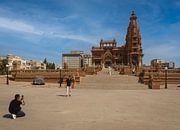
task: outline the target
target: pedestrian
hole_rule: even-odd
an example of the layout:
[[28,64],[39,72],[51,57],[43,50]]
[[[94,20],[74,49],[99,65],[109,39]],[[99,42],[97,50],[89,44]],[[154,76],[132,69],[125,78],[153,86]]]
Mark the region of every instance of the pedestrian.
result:
[[135,68],[132,69],[132,73],[134,76],[135,72]]
[[9,112],[11,113],[12,119],[16,119],[16,117],[21,117],[25,116],[25,114],[22,110],[21,112],[21,105],[25,105],[24,96],[22,95],[21,97],[20,94],[16,94],[15,97],[16,98],[12,100],[9,105]]
[[73,74],[72,79],[72,88],[75,88],[76,81],[75,80],[75,76]]
[[111,68],[109,65],[108,69],[110,77],[112,75]]
[[66,81],[67,84],[66,89],[66,96],[71,96],[71,90],[72,80],[70,75]]

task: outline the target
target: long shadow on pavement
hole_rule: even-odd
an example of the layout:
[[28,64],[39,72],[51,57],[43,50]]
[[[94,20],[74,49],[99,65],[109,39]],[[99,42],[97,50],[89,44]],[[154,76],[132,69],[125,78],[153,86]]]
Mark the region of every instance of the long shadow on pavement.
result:
[[12,119],[12,118],[11,114],[7,114],[3,115],[3,118]]
[[67,97],[67,95],[63,94],[59,94],[61,95],[57,95],[55,96]]

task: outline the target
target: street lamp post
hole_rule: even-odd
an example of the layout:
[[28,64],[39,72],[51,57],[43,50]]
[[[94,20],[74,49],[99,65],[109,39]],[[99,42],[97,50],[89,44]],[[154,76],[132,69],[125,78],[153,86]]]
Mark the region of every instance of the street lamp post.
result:
[[9,85],[9,64],[6,64],[6,73],[7,75],[6,80],[6,84]]
[[149,80],[148,85],[149,89],[152,89],[152,79],[151,70],[148,70],[149,75],[148,73],[149,76]]
[[166,66],[165,68],[165,89],[167,89],[167,72],[168,68]]
[[61,87],[62,80],[61,75],[62,67],[59,67],[60,71],[60,76],[59,80],[60,86]]

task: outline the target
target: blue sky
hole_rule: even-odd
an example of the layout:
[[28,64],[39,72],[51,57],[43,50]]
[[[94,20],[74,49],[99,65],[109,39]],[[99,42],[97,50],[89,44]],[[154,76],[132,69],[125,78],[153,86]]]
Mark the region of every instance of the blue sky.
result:
[[60,63],[60,55],[63,53],[67,53],[73,50],[83,50],[88,53],[90,52],[92,46],[98,46],[100,39],[110,40],[116,38],[119,46],[125,44],[125,38],[132,9],[135,10],[136,15],[138,16],[138,20],[142,37],[142,44],[144,51],[144,63],[149,64],[151,59],[157,58],[174,61],[179,68],[180,66],[180,0],[103,0],[0,0],[0,55],[14,54],[27,59],[43,60],[45,57],[49,61],[57,63]]

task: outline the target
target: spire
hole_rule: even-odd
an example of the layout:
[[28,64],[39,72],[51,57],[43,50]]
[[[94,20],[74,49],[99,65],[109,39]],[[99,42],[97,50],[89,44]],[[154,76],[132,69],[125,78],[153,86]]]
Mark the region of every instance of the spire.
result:
[[130,20],[127,32],[126,38],[129,37],[134,37],[136,34],[137,37],[141,37],[140,34],[140,32],[138,22],[136,14],[135,16],[135,11],[132,11],[132,13],[130,17]]
[[132,11],[132,13],[130,17],[130,20],[129,25],[127,30],[126,39],[126,44],[125,46],[126,50],[128,53],[127,59],[129,64],[131,65],[135,65],[140,66],[142,65],[142,56],[143,56],[141,44],[141,36],[138,24],[137,17],[138,16],[136,16],[134,11]]
[[113,41],[116,41],[116,38],[114,36]]
[[135,15],[135,11],[132,11],[132,13],[130,19],[131,20],[136,20],[137,18],[136,13]]
[[136,15],[135,14],[135,11],[132,11],[131,17],[132,16]]

